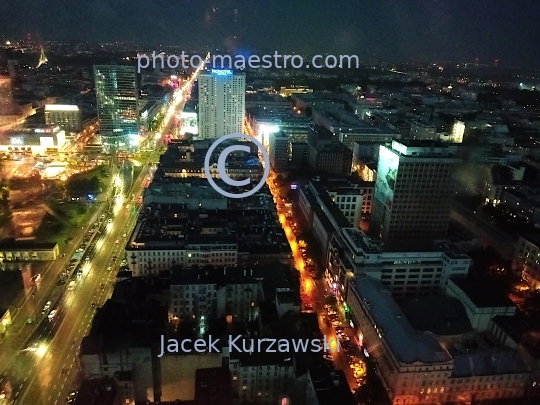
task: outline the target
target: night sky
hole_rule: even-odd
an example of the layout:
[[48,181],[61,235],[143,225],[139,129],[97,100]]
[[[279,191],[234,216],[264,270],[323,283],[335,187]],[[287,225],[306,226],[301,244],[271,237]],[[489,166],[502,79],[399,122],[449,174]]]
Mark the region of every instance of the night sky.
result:
[[247,52],[270,53],[304,52],[309,53],[347,53],[394,60],[473,61],[476,56],[484,63],[491,63],[498,58],[502,65],[540,66],[540,0],[260,0],[0,0],[0,36],[21,36],[27,33],[44,40],[74,40],[95,41],[134,40],[157,44],[219,48],[232,52],[240,49]]

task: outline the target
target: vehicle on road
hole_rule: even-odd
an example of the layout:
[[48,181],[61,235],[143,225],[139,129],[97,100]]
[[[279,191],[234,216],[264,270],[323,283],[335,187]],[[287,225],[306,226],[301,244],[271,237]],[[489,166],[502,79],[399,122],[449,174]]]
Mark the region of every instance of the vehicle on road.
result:
[[44,314],[51,308],[52,304],[51,300],[50,302],[49,300],[45,305],[42,311],[42,315],[46,315]]
[[75,392],[72,392],[67,396],[66,401],[67,404],[71,404],[75,402],[77,395],[78,391],[73,391]]
[[52,310],[48,316],[48,319],[51,321],[55,316],[57,312],[57,310],[55,309],[53,310]]
[[39,346],[38,343],[39,342],[33,342],[32,344],[28,346],[25,350],[27,350],[31,352],[35,352],[37,351]]

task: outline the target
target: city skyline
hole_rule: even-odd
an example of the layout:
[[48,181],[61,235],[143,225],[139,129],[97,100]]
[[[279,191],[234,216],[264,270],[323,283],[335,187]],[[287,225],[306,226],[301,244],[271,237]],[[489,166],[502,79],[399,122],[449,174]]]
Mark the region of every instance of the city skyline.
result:
[[180,44],[207,49],[224,49],[231,53],[253,54],[258,52],[309,53],[352,53],[371,58],[398,60],[471,60],[478,59],[484,63],[493,63],[496,59],[506,66],[534,67],[540,65],[540,56],[532,51],[534,38],[540,36],[540,30],[531,16],[540,15],[540,5],[533,1],[492,3],[483,0],[454,2],[443,0],[428,2],[417,0],[402,5],[387,0],[352,3],[344,1],[311,3],[309,7],[300,7],[281,0],[275,0],[270,7],[247,1],[228,1],[221,3],[186,1],[178,3],[147,4],[141,1],[117,2],[102,0],[74,5],[66,0],[57,0],[45,6],[36,2],[7,0],[0,5],[0,15],[4,16],[0,37],[22,37],[30,33],[41,41],[48,40],[104,42],[132,40],[156,44]]
[[538,405],[540,401],[540,95],[540,56],[533,41],[540,36],[538,1],[378,0],[287,2],[283,0],[87,0],[0,0],[0,405],[404,405]]

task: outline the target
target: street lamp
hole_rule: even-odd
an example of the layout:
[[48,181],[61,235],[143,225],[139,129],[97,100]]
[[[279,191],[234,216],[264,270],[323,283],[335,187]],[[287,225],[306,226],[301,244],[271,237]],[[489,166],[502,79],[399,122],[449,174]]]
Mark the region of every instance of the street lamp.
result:
[[32,296],[33,300],[32,299],[34,312],[35,317],[35,321],[37,324],[38,320],[37,310],[36,306],[35,293],[36,290],[34,290],[34,291],[31,296]]

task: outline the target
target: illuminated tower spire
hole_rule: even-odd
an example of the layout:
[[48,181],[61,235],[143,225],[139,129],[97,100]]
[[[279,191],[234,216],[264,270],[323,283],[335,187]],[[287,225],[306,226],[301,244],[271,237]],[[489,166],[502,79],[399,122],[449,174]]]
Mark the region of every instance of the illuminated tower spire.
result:
[[48,61],[48,60],[44,52],[44,50],[42,46],[41,48],[41,52],[38,65],[37,64],[37,68],[38,68],[42,65],[47,63]]

